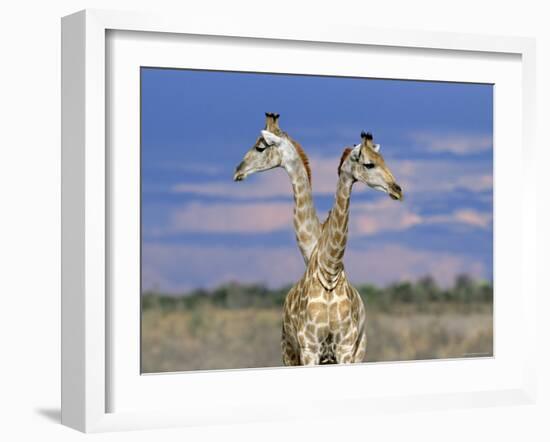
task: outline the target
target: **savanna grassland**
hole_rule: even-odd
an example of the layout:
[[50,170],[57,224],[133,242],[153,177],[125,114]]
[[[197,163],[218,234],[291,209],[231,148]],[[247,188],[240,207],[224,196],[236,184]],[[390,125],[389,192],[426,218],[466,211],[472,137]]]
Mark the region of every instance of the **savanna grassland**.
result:
[[[142,372],[153,372],[282,366],[280,345],[282,306],[288,287],[273,290],[257,285],[228,284],[212,290],[198,290],[175,297],[152,292],[144,293],[142,299]],[[366,362],[468,357],[493,355],[493,289],[489,283],[474,280],[464,275],[457,278],[453,287],[442,289],[429,276],[414,282],[404,282],[381,288],[369,285],[357,286],[367,307],[367,331],[368,341]]]

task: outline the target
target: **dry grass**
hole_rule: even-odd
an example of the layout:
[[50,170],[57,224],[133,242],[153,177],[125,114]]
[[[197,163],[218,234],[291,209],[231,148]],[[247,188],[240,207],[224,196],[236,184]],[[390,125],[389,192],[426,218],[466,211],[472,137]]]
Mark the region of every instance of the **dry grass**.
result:
[[[281,313],[279,308],[267,308],[225,309],[207,305],[191,310],[176,309],[167,312],[153,307],[144,311],[142,321],[142,372],[156,372],[282,366],[280,346]],[[482,354],[491,355],[493,346],[492,313],[491,304],[483,304],[465,309],[461,306],[446,305],[442,307],[417,309],[414,305],[397,306],[390,311],[380,311],[371,305],[368,311],[368,339],[367,362],[463,357]]]

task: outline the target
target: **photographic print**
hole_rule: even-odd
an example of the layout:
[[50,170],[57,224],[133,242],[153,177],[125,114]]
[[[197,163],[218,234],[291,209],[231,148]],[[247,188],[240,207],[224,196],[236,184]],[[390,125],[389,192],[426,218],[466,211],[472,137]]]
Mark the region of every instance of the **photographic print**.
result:
[[493,85],[482,84],[176,69],[142,67],[141,72],[141,362],[142,373],[478,357],[493,356]]

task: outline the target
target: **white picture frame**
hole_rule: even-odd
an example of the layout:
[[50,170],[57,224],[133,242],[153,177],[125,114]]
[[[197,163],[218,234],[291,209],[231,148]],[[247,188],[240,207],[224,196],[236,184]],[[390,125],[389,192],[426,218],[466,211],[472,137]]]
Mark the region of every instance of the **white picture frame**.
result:
[[[109,192],[107,119],[109,115],[106,74],[110,55],[106,39],[109,32],[153,32],[157,35],[186,36],[216,36],[222,39],[236,38],[257,41],[283,42],[287,45],[331,45],[333,51],[348,47],[374,47],[381,51],[392,48],[430,50],[433,54],[469,54],[481,60],[494,54],[514,57],[519,64],[519,106],[509,118],[510,137],[521,145],[521,173],[528,176],[534,168],[535,48],[533,39],[406,31],[398,32],[351,26],[318,27],[313,25],[278,24],[276,28],[266,27],[261,23],[203,21],[192,17],[163,17],[149,14],[87,10],[63,18],[62,25],[62,410],[62,424],[87,432],[255,421],[330,415],[363,414],[381,410],[392,412],[402,410],[480,406],[534,402],[536,390],[534,357],[536,302],[535,274],[535,189],[526,188],[515,190],[514,206],[521,199],[521,211],[509,210],[515,221],[500,228],[501,235],[514,228],[515,239],[511,242],[515,255],[500,261],[517,272],[497,272],[494,278],[510,278],[510,287],[518,288],[520,295],[505,292],[505,285],[495,282],[496,298],[502,293],[501,311],[511,311],[505,299],[516,295],[518,314],[513,324],[505,313],[499,326],[522,344],[513,364],[505,358],[514,349],[502,347],[502,365],[498,365],[499,357],[467,361],[439,361],[435,363],[380,364],[368,367],[369,375],[383,372],[418,380],[420,389],[431,379],[434,388],[423,390],[408,389],[397,384],[396,390],[371,394],[358,387],[353,394],[332,393],[324,398],[310,395],[285,404],[275,394],[286,385],[299,386],[305,392],[326,377],[344,377],[349,382],[366,372],[368,364],[355,366],[222,371],[192,374],[193,380],[186,386],[197,385],[177,407],[167,396],[168,389],[180,388],[177,379],[191,374],[149,377],[134,371],[127,378],[145,382],[143,396],[149,405],[113,408],[110,401],[114,355],[110,339],[116,327],[109,297],[109,245],[117,231],[106,228],[115,201]],[[460,372],[478,378],[478,382],[453,380],[454,390],[449,390],[449,375]],[[511,167],[506,156],[501,156],[500,168]],[[495,131],[496,149],[505,144]],[[126,392],[141,386],[127,382]],[[483,382],[490,377],[499,380],[490,385]],[[137,398],[128,396],[127,402],[135,402]],[[336,400],[338,407],[326,406]],[[268,399],[259,401],[260,393]],[[502,377],[493,376],[497,369]]]

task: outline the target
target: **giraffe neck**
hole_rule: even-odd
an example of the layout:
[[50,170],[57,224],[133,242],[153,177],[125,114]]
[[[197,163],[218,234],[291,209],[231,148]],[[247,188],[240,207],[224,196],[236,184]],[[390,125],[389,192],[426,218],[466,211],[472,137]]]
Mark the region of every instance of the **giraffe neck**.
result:
[[296,157],[285,166],[285,168],[291,180],[294,198],[294,216],[293,221],[297,243],[304,259],[305,263],[307,264],[314,248],[320,235],[320,225],[313,202],[311,184],[305,166],[300,158]]
[[319,240],[317,252],[317,259],[321,280],[326,289],[333,289],[338,281],[343,270],[343,258],[347,242],[349,214],[349,207],[352,188],[354,181],[349,175],[342,173],[339,178],[337,188],[334,205],[330,211],[324,226],[322,234]]

